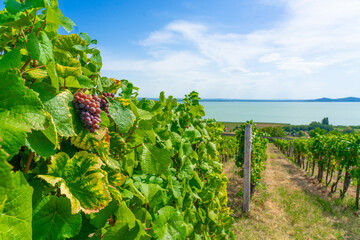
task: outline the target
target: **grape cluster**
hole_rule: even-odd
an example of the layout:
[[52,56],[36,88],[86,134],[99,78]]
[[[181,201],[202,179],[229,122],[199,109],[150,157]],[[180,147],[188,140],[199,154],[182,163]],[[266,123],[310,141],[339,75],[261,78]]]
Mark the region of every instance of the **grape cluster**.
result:
[[102,93],[102,97],[100,106],[102,110],[104,110],[109,116],[108,107],[108,102],[106,98],[107,97],[114,98],[115,95],[112,93],[108,93],[104,92],[106,93]]
[[74,97],[74,104],[78,114],[85,127],[90,130],[91,134],[95,132],[95,130],[99,129],[99,125],[101,122],[100,116],[101,110],[100,105],[101,107],[101,100],[102,99],[97,96],[93,95],[87,95],[81,92],[78,92]]

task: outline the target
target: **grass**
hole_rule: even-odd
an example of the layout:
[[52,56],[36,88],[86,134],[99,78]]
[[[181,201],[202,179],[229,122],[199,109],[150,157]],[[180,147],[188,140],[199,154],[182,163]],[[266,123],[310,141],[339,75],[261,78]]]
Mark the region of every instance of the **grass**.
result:
[[[241,199],[229,199],[233,204],[231,206],[234,211],[235,222],[234,226],[234,230],[238,239],[360,239],[360,217],[353,207],[353,200],[348,198],[342,201],[327,198],[324,194],[313,189],[311,184],[303,171],[299,170],[296,166],[290,163],[279,151],[275,151],[271,144],[268,151],[269,158],[267,165],[267,169],[263,175],[262,184],[257,189],[251,201],[251,212],[248,214],[241,214]],[[229,188],[239,188],[240,181],[236,175],[231,175],[234,171],[232,166],[227,166],[228,172],[224,172],[230,177]]]

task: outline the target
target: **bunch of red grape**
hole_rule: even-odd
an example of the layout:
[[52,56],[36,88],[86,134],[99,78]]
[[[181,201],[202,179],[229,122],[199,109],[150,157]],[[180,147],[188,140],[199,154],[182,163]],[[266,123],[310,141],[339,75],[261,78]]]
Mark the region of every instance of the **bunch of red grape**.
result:
[[106,98],[107,97],[114,98],[115,95],[112,93],[108,93],[104,92],[106,93],[102,93],[102,97],[100,106],[102,110],[104,110],[109,116],[108,107],[108,102]]
[[74,104],[78,114],[85,127],[90,130],[91,134],[95,132],[95,130],[99,129],[99,125],[101,122],[100,116],[101,110],[100,105],[101,107],[101,100],[98,96],[92,95],[87,95],[81,92],[78,92],[74,97]]

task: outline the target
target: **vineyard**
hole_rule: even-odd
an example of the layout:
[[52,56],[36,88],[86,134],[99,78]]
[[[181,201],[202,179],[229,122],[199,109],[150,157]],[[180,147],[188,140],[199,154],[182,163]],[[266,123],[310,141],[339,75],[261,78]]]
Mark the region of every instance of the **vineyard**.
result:
[[1,12],[0,107],[1,122],[0,129],[1,148],[0,169],[1,182],[0,187],[0,239],[207,239],[235,239],[231,229],[233,221],[227,203],[227,177],[223,175],[216,148],[226,142],[221,137],[223,125],[212,120],[203,120],[204,112],[197,92],[192,92],[180,102],[161,93],[158,101],[137,98],[139,89],[127,80],[118,80],[101,76],[102,59],[95,40],[85,33],[65,35],[60,35],[57,31],[60,26],[70,32],[75,24],[59,10],[57,1],[21,1],[10,0],[6,2],[6,9]]
[[[331,193],[335,193],[338,187],[340,180],[343,179],[343,186],[340,192],[340,198],[343,199],[349,188],[351,182],[356,185],[356,197],[355,204],[358,209],[359,207],[360,175],[360,153],[359,149],[360,143],[360,138],[358,134],[329,134],[325,135],[318,135],[310,139],[296,139],[292,141],[284,140],[274,140],[275,145],[285,154],[306,171],[310,171],[313,177],[317,169],[317,178],[319,182],[323,182],[327,186],[331,186]],[[324,172],[326,173],[324,177]]]
[[[345,213],[344,207],[335,206],[318,192],[312,194],[306,182],[316,176],[316,182],[329,188],[331,194],[339,194],[339,199],[345,199],[351,187],[355,189],[355,206],[359,210],[360,186],[360,135],[356,133],[347,134],[334,131],[308,138],[275,139],[251,121],[243,123],[226,123],[236,131],[224,137],[224,124],[213,119],[206,119],[199,92],[192,91],[180,101],[160,91],[158,101],[139,97],[140,89],[127,80],[101,76],[102,58],[95,39],[83,32],[79,34],[59,34],[64,30],[70,33],[76,24],[62,14],[57,0],[7,0],[0,14],[0,204],[0,240],[55,239],[194,240],[267,239],[320,239],[351,238],[360,235],[358,212]],[[245,143],[252,143],[247,163],[251,162],[250,181],[250,191],[254,212],[246,213],[239,208],[243,191]],[[281,124],[276,124],[276,129],[263,123],[268,129],[286,134]],[[245,127],[251,126],[251,134],[245,135]],[[316,225],[320,226],[314,233],[309,230]],[[351,221],[348,229],[342,226]]]

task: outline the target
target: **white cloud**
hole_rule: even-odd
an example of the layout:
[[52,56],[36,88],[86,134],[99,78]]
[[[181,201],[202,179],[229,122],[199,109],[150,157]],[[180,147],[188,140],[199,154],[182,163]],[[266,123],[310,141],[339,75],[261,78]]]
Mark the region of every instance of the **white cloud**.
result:
[[[356,0],[266,0],[267,4],[272,3],[286,8],[288,18],[268,29],[256,30],[247,34],[227,33],[217,31],[207,24],[187,21],[175,21],[170,23],[163,28],[152,33],[139,43],[149,55],[146,59],[130,60],[115,57],[110,54],[104,56],[104,70],[128,75],[141,87],[142,95],[153,96],[158,95],[153,93],[161,87],[175,96],[181,96],[192,87],[206,97],[251,98],[309,98],[323,96],[336,97],[336,93],[341,96],[356,95],[355,89],[342,88],[344,81],[355,86],[359,86],[355,79],[336,79],[354,69],[360,60],[360,1]],[[318,87],[320,89],[308,90],[309,85]],[[312,79],[317,82],[310,84],[306,79]],[[325,73],[329,71],[333,72],[331,76]],[[148,79],[143,82],[139,79]]]
[[259,59],[259,62],[264,63],[274,62],[280,60],[281,58],[280,54],[278,53],[270,53],[272,54],[267,54],[263,56]]

